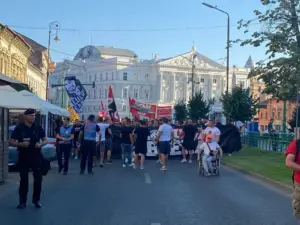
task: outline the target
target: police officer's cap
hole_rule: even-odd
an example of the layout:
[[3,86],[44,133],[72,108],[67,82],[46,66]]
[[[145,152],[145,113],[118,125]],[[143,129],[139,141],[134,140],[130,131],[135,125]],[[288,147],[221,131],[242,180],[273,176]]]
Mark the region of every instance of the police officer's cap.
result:
[[30,109],[26,109],[24,112],[24,115],[29,115],[37,113],[36,112],[36,110],[34,109],[28,108]]

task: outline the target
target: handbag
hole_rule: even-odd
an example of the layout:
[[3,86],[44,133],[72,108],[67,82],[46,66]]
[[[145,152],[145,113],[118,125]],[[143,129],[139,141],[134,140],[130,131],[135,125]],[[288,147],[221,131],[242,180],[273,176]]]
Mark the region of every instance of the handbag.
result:
[[206,142],[207,145],[210,151],[209,156],[214,156],[213,152],[210,148],[209,144]]

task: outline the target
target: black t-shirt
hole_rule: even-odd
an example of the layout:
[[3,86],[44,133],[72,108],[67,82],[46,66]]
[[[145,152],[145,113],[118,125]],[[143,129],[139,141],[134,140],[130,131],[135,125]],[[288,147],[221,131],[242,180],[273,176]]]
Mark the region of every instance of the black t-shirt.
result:
[[18,147],[19,154],[21,158],[26,156],[26,158],[31,156],[40,155],[41,149],[39,148],[35,148],[35,144],[39,142],[44,138],[46,137],[45,132],[43,128],[39,126],[34,124],[30,127],[24,124],[19,124],[14,130],[11,135],[11,139],[13,139],[19,142],[23,142],[27,141],[31,143],[30,144],[28,148]]
[[132,144],[130,138],[130,134],[132,134],[133,130],[133,128],[132,127],[128,127],[124,126],[123,128],[122,126],[121,132],[122,136],[121,141],[123,144]]
[[193,125],[187,125],[183,127],[184,137],[184,141],[194,141],[195,135],[197,132],[197,127]]
[[137,135],[136,140],[136,145],[145,145],[147,142],[148,137],[150,134],[149,129],[145,127],[139,127],[135,129],[134,133]]
[[82,127],[83,126],[79,124],[75,124],[74,123],[72,132],[74,135],[74,139],[78,139],[80,131],[81,131]]

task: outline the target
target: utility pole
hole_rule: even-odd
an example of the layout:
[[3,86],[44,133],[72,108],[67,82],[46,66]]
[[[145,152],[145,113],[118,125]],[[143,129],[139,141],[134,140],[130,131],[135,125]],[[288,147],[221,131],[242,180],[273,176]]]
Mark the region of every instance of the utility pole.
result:
[[192,69],[192,97],[194,97],[194,93],[195,85],[194,77],[195,73],[194,72],[195,68],[194,61],[194,57],[193,55]]

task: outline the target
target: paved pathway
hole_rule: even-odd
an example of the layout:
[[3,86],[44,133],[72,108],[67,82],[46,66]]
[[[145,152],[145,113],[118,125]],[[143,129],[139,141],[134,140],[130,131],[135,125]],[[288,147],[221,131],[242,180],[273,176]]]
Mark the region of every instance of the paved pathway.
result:
[[94,175],[79,175],[79,161],[72,161],[70,172],[68,176],[57,174],[55,167],[45,179],[42,199],[43,209],[38,210],[29,205],[24,211],[15,209],[18,199],[16,174],[10,180],[6,186],[0,186],[0,216],[1,224],[10,225],[20,224],[25,225],[39,224],[44,225],[169,225],[294,225],[295,223],[291,210],[291,201],[289,196],[252,179],[248,178],[237,172],[224,168],[222,169],[221,177],[201,178],[196,173],[196,163],[183,165],[177,160],[170,161],[169,169],[166,173],[159,171],[159,166],[153,160],[149,160],[144,171],[138,169],[135,171],[131,168],[122,168],[119,161],[114,161],[112,165],[105,165],[104,169],[96,168]]

